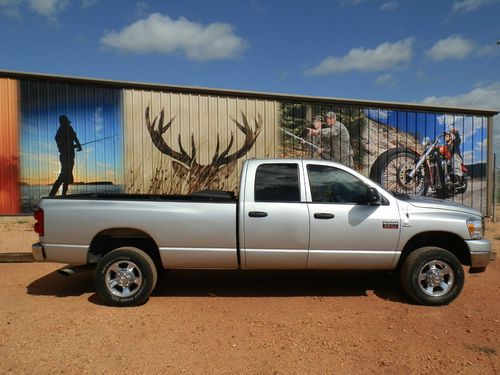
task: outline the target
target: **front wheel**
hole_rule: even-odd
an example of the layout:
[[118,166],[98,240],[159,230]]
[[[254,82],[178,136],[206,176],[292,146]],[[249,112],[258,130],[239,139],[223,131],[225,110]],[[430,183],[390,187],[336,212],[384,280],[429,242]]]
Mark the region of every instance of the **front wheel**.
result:
[[464,284],[464,274],[462,266],[457,257],[448,251],[437,247],[423,247],[411,253],[404,261],[401,271],[401,278],[402,286],[409,296],[422,305],[436,306],[449,304],[458,296],[462,289]]
[[143,251],[137,248],[131,247],[122,247],[114,250],[105,255],[100,261],[96,267],[94,279],[96,291],[100,298],[108,305],[124,307],[127,306],[136,306],[145,302],[148,298],[155,286],[157,281],[157,271],[154,263],[150,256]]
[[408,149],[391,149],[382,154],[377,160],[372,169],[370,176],[373,180],[383,186],[388,190],[392,192],[425,196],[429,187],[426,181],[427,168],[423,165],[417,170],[415,176],[411,179],[409,175],[419,160],[419,156],[414,152]]

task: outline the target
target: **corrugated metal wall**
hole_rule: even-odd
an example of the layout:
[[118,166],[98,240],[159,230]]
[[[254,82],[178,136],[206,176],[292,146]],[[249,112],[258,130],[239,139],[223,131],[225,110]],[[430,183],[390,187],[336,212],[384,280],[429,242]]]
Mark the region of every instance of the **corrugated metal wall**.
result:
[[[71,126],[82,146],[82,151],[74,153],[73,183],[69,185],[68,194],[94,192],[123,192],[123,154],[122,107],[121,90],[108,88],[30,80],[20,82],[21,112],[20,126],[21,142],[21,208],[23,212],[30,212],[38,203],[41,198],[48,195],[61,173],[60,150],[55,140],[55,136],[60,126],[60,116],[64,116],[71,122]],[[58,195],[62,194],[62,185],[57,192]]]
[[[278,129],[280,115],[279,102],[253,99],[134,90],[124,90],[125,175],[125,191],[133,193],[187,193],[208,188],[214,189],[237,190],[239,174],[243,160],[256,157],[277,157],[279,152],[277,147],[280,143]],[[195,165],[188,165],[168,155],[155,146],[147,127],[146,112],[149,107],[150,125],[154,124],[157,131],[162,110],[164,114],[162,125],[166,125],[172,119],[171,127],[159,136],[176,152],[180,152],[182,146],[188,155],[195,155]],[[262,127],[253,146],[234,163],[218,166],[212,161],[217,150],[217,139],[219,138],[219,155],[228,148],[232,133],[235,140],[227,152],[232,154],[244,147],[245,135],[237,126],[235,121],[244,127],[245,117],[250,131],[255,132],[257,126]]]
[[19,112],[18,107],[19,97],[17,80],[0,78],[0,213],[5,214],[14,214],[19,213],[20,209],[19,161]]
[[[453,195],[449,199],[486,212],[487,199],[487,117],[456,113],[421,112],[397,108],[375,108],[307,99],[271,99],[226,93],[194,93],[157,88],[125,89],[71,82],[36,79],[17,80],[0,78],[0,214],[29,213],[51,189],[61,170],[58,147],[54,139],[62,115],[68,117],[83,147],[83,152],[75,152],[74,183],[70,185],[69,193],[92,192],[113,192],[171,194],[184,194],[208,188],[236,191],[242,163],[244,159],[276,157],[334,158],[347,143],[352,149],[352,168],[390,189],[415,194],[417,187],[401,187],[394,178],[403,175],[406,161],[400,150],[409,150],[418,157],[425,151],[422,142],[426,137],[433,138],[452,127],[460,133],[462,140],[460,148],[469,178],[467,192]],[[323,118],[330,111],[335,112],[338,122],[348,130],[346,139],[330,139],[331,157],[316,154],[299,140],[281,132],[281,128],[303,138],[316,115]],[[427,196],[437,196],[431,185],[426,192]],[[322,129],[329,128],[323,120]]]
[[[351,139],[342,141],[350,142],[354,155],[354,163],[353,168],[391,191],[410,194],[417,194],[422,185],[413,184],[401,185],[401,179],[408,167],[413,167],[415,161],[407,158],[407,154],[415,154],[417,159],[425,150],[423,142],[426,138],[432,140],[444,132],[455,128],[461,139],[460,150],[464,164],[467,169],[467,189],[464,193],[448,194],[446,199],[472,207],[482,212],[486,212],[487,180],[486,170],[487,158],[487,118],[482,116],[465,115],[456,113],[418,112],[402,110],[314,104],[294,101],[282,103],[283,127],[299,137],[307,127],[311,127],[311,121],[317,115],[324,119],[325,114],[331,111],[335,113],[338,121],[347,128]],[[310,148],[304,148],[299,141],[285,135],[282,142],[283,155],[287,157],[297,157],[320,158],[310,152]],[[426,196],[437,197],[436,186],[427,183]],[[444,137],[440,137],[439,145],[445,145]],[[340,150],[333,150],[334,155]],[[323,129],[327,127],[323,122]]]

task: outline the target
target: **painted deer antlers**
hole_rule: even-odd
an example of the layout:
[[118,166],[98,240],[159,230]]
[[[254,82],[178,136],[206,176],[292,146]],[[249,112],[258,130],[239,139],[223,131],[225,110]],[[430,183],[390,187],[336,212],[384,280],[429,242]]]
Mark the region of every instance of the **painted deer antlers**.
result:
[[[190,167],[198,165],[196,158],[196,147],[193,133],[191,136],[191,154],[188,154],[182,146],[181,135],[178,136],[178,143],[180,152],[175,151],[167,144],[163,138],[163,134],[170,128],[176,116],[172,117],[168,123],[164,124],[164,110],[151,121],[150,112],[150,107],[148,106],[145,113],[146,125],[154,144],[161,152]],[[261,130],[262,123],[262,119],[260,115],[255,120],[255,130],[252,131],[246,116],[242,112],[242,124],[235,119],[231,118],[239,130],[245,134],[245,141],[241,148],[230,155],[229,152],[234,142],[234,135],[231,131],[231,137],[227,148],[219,154],[220,143],[219,138],[219,133],[217,137],[216,151],[209,166],[216,168],[235,161],[245,155],[253,146]]]

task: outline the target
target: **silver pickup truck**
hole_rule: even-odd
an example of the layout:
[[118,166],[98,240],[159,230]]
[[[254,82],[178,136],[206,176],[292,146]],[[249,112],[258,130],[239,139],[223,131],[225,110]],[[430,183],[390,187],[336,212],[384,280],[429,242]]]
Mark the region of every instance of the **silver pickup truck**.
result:
[[116,306],[133,306],[145,302],[156,285],[158,271],[165,269],[253,269],[376,270],[399,271],[404,290],[417,302],[427,305],[446,305],[457,297],[464,284],[463,266],[469,266],[471,272],[483,272],[491,258],[491,242],[484,238],[484,219],[480,212],[465,206],[441,200],[395,196],[360,174],[338,163],[316,160],[267,159],[246,161],[242,167],[239,198],[230,192],[202,191],[188,196],[101,194],[90,194],[43,198],[35,215],[35,231],[40,235],[40,242],[33,245],[33,256],[40,261],[60,262],[82,267],[95,265],[95,287],[100,298],[108,304]]

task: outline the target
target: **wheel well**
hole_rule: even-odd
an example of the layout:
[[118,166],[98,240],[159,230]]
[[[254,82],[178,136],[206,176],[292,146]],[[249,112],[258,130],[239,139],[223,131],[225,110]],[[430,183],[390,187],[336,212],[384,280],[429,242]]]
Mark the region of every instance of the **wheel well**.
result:
[[470,266],[471,262],[470,253],[467,245],[463,239],[457,235],[447,232],[433,231],[435,232],[427,232],[418,234],[412,237],[406,244],[402,252],[398,264],[398,268],[402,265],[407,256],[415,250],[425,246],[434,246],[442,248],[454,254],[460,261],[463,265]]
[[140,230],[129,228],[110,228],[100,232],[95,236],[91,242],[87,258],[87,263],[97,263],[104,255],[117,248],[125,246],[132,246],[140,249],[150,256],[158,269],[162,269],[162,265],[158,247],[155,241],[146,233]]

